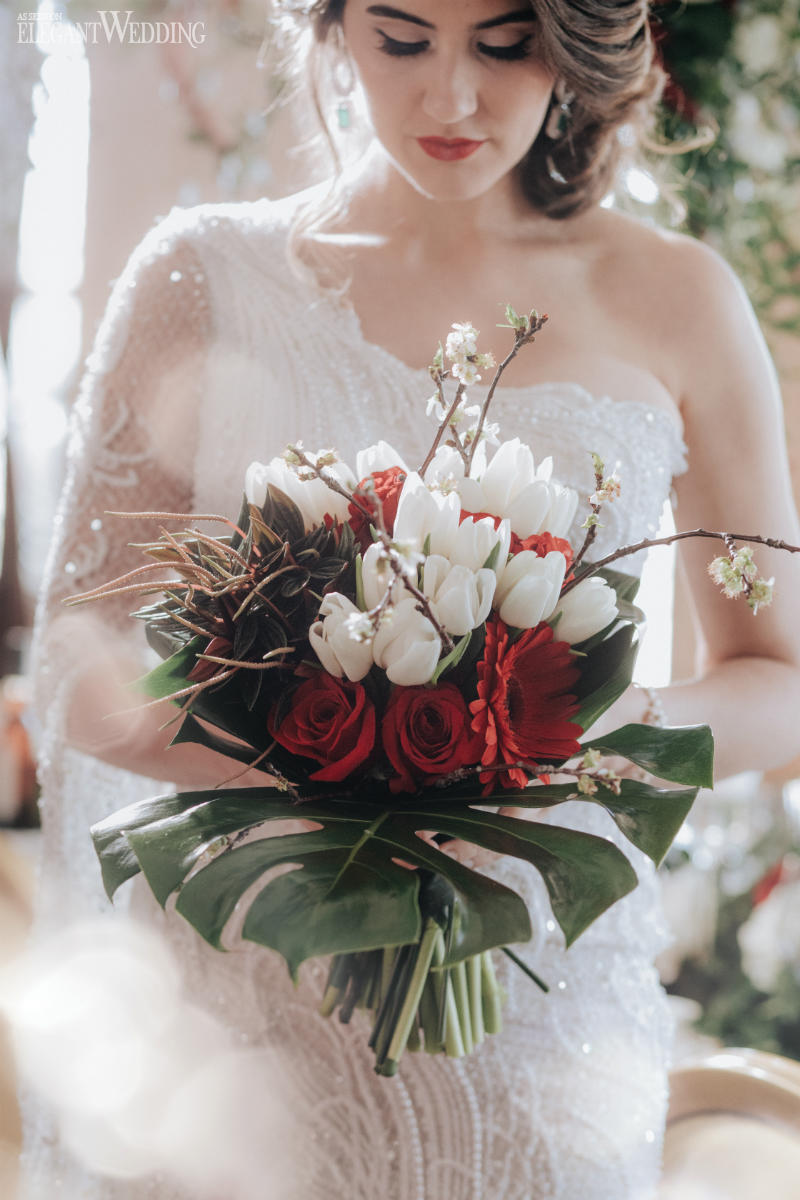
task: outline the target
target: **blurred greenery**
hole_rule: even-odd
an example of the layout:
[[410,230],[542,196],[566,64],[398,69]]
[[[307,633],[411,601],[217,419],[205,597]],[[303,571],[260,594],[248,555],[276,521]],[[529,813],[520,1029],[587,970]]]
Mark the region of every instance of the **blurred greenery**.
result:
[[[715,245],[741,277],[767,334],[781,329],[800,333],[800,3],[796,0],[714,0],[690,3],[668,0],[654,5],[654,25],[660,54],[669,77],[663,108],[661,134],[666,140],[684,142],[688,148],[675,161],[685,180],[682,197],[686,207],[685,228]],[[693,145],[701,131],[711,144]]]

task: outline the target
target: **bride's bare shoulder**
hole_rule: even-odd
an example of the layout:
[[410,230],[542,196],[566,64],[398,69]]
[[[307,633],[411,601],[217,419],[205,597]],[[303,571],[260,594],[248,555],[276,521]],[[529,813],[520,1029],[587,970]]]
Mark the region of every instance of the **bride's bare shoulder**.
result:
[[635,302],[649,300],[648,310],[657,312],[660,319],[681,321],[699,312],[708,314],[709,306],[721,311],[731,304],[738,305],[741,301],[741,286],[733,271],[717,252],[701,241],[612,209],[596,209],[588,226],[588,234],[602,276],[621,293],[625,293]]
[[685,386],[687,373],[696,375],[698,364],[707,360],[708,353],[735,342],[743,347],[752,346],[757,350],[760,337],[748,299],[736,274],[716,251],[693,237],[652,225],[614,210],[598,210],[586,227],[598,294],[603,294],[614,307],[616,315],[640,336],[655,356],[663,358],[663,373],[675,395],[680,395]]

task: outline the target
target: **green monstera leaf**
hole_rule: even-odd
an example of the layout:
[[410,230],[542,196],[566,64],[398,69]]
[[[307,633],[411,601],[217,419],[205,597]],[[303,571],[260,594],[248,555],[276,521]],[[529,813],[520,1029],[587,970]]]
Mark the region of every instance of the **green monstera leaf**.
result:
[[[404,797],[389,795],[379,783],[364,783],[347,795],[305,785],[299,800],[271,787],[189,792],[140,802],[102,821],[91,830],[110,898],[124,881],[141,871],[162,906],[175,894],[177,911],[212,945],[223,949],[226,927],[247,892],[242,937],[281,952],[293,976],[302,962],[311,957],[409,944],[420,937],[419,872],[437,875],[452,895],[446,962],[458,962],[492,948],[530,939],[531,925],[526,905],[513,890],[466,866],[417,835],[427,830],[525,861],[543,877],[554,915],[569,945],[609,906],[636,887],[636,875],[626,856],[609,839],[555,825],[484,811],[485,797],[476,782]],[[631,843],[659,862],[684,818],[698,788],[660,789],[624,779],[618,796],[604,787],[594,796],[577,795],[574,785],[537,786],[503,793],[504,802],[522,807],[547,808],[572,800],[603,805]],[[321,828],[269,835],[271,823],[303,817]],[[705,773],[703,755],[696,751],[680,774]],[[700,731],[684,731],[681,755],[703,736]],[[613,748],[618,752],[642,750],[619,737]],[[666,764],[650,747],[647,759]]]

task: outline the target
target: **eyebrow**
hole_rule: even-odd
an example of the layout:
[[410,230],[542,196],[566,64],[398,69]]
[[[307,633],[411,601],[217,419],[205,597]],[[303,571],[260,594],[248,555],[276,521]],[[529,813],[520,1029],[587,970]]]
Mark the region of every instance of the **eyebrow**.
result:
[[[429,29],[435,29],[434,25],[422,18],[387,5],[378,4],[370,6],[367,10],[368,14],[390,19],[402,20],[409,23]],[[474,28],[478,31],[513,23],[534,22],[535,16],[531,8],[523,8],[502,15],[477,24]]]

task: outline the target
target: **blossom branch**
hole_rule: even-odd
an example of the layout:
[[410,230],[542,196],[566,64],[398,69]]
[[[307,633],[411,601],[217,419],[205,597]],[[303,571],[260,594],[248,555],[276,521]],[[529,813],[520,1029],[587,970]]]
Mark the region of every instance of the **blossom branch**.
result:
[[[449,373],[435,367],[430,371],[437,387],[441,408],[446,414],[440,423],[433,442],[425,459],[419,470],[419,474],[424,477],[426,471],[433,459],[441,441],[443,434],[450,424],[463,396],[464,390],[464,383],[459,383],[454,400],[447,410],[443,387],[443,381]],[[455,434],[458,445],[463,457],[464,452],[459,440]]]
[[659,538],[649,538],[620,548],[594,563],[584,568],[579,577],[566,581],[561,590],[562,597],[581,582],[617,560],[647,549],[658,546],[667,546],[679,541],[691,538],[704,538],[722,541],[730,552],[731,546],[738,542],[751,542],[791,553],[800,553],[800,547],[779,539],[763,536],[711,531],[702,528],[681,531]]
[[[593,500],[590,500],[591,512],[583,526],[587,529],[583,543],[575,557],[572,568],[573,572],[584,558],[596,538],[599,521],[599,514],[601,510],[601,505]],[[597,491],[602,485],[602,471],[598,471],[595,465],[595,485]]]
[[511,326],[514,330],[514,344],[511,351],[497,367],[483,404],[468,457],[467,474],[471,471],[472,463],[495,391],[504,372],[523,346],[532,343],[548,319],[547,313],[541,316],[533,309],[526,318],[518,316],[509,304],[505,310]]

